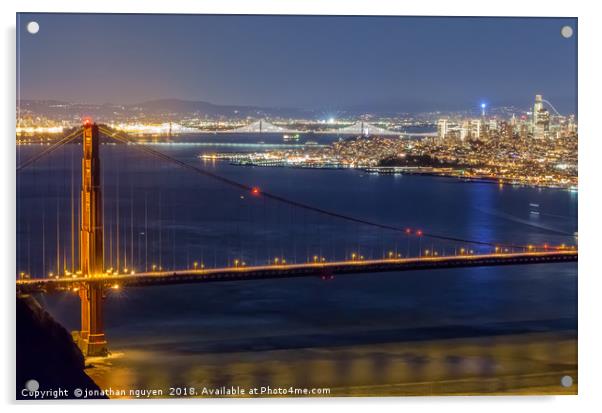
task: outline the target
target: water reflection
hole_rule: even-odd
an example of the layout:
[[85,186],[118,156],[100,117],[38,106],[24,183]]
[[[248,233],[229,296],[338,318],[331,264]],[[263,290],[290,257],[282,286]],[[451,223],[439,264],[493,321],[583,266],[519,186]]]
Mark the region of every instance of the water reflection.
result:
[[[167,389],[176,386],[193,386],[199,391],[203,388],[239,387],[248,389],[254,387],[289,388],[329,388],[332,396],[378,395],[485,394],[493,393],[524,394],[532,392],[577,394],[577,384],[567,389],[560,385],[561,376],[570,375],[576,380],[576,337],[570,332],[559,332],[489,337],[395,343],[363,346],[314,348],[249,352],[188,354],[148,351],[142,349],[128,348],[106,360],[97,360],[87,373],[103,388],[122,389],[146,388]],[[170,369],[162,368],[167,363]]]

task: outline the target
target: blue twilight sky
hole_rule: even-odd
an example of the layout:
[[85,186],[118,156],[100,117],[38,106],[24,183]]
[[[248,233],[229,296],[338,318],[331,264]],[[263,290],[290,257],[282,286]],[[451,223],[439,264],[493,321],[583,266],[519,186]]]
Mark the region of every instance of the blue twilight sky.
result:
[[[576,108],[576,41],[577,19],[388,17],[145,15],[71,14],[21,14],[17,16],[19,93],[23,99],[53,99],[92,103],[132,103],[161,98],[173,98],[208,101],[213,103],[325,109],[358,108],[409,111],[461,109],[476,107],[484,100],[494,106],[512,104],[524,107],[530,105],[536,93],[541,93],[562,112],[574,112]],[[572,25],[576,34],[566,40],[559,34],[563,25]],[[33,36],[26,31],[27,21],[38,21],[41,29]]]

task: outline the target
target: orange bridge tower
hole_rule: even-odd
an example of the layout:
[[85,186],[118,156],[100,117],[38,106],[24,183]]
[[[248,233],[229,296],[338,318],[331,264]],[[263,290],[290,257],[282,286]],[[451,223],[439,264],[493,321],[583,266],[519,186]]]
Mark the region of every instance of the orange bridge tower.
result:
[[[86,120],[83,127],[82,183],[81,196],[80,248],[80,268],[82,276],[90,278],[101,276],[104,271],[103,228],[102,201],[100,175],[99,138],[99,131],[98,126]],[[105,356],[108,352],[104,331],[102,306],[103,302],[103,287],[101,283],[87,283],[84,287],[80,289],[81,311],[81,329],[79,337],[79,345],[84,355],[89,356]]]

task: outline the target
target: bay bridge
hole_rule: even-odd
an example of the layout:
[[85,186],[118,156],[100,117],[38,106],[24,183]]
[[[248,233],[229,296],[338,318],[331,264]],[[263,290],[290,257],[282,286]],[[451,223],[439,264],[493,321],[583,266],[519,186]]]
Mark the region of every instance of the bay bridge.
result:
[[[58,291],[71,291],[80,297],[81,326],[78,343],[84,354],[90,356],[106,355],[108,351],[103,315],[103,301],[108,293],[121,288],[175,284],[313,276],[328,281],[339,275],[480,266],[517,265],[572,262],[578,259],[577,247],[565,243],[557,245],[549,243],[537,245],[467,238],[375,221],[325,208],[266,191],[257,186],[252,186],[156,150],[137,141],[124,133],[86,120],[82,126],[17,166],[18,175],[65,145],[82,140],[80,197],[76,207],[74,191],[74,166],[71,164],[71,246],[61,249],[59,206],[57,199],[56,246],[55,270],[49,272],[45,262],[41,267],[42,272],[22,271],[17,275],[16,290],[18,294],[52,293]],[[100,151],[102,135],[107,142],[123,144],[151,157],[184,170],[194,176],[215,181],[236,191],[238,201],[257,206],[264,221],[277,220],[276,227],[282,227],[282,220],[296,221],[294,214],[302,214],[304,236],[285,231],[285,236],[306,243],[305,248],[295,246],[292,258],[283,252],[282,245],[276,245],[265,255],[257,251],[266,245],[258,238],[253,244],[236,246],[236,257],[229,258],[225,265],[186,260],[186,265],[179,268],[174,258],[170,266],[160,261],[149,268],[147,247],[134,255],[134,243],[148,243],[148,231],[134,231],[134,207],[132,202],[129,214],[130,230],[128,235],[120,224],[119,203],[113,216],[115,225],[105,223],[109,207],[104,200]],[[340,240],[306,220],[308,215],[353,225],[353,234],[359,234],[359,228],[366,228],[379,235],[368,239],[381,245],[367,252],[358,245],[344,249],[336,249],[350,238]],[[287,208],[282,213],[267,209],[269,203]],[[261,232],[268,235],[274,230],[265,225]],[[158,231],[158,244],[164,243],[163,232]],[[47,252],[43,242],[41,257],[45,259]],[[45,240],[46,227],[42,219],[42,236]],[[175,245],[177,240],[174,234],[167,240]],[[145,197],[145,223],[147,219],[147,201]],[[45,209],[40,207],[40,214],[46,214]],[[331,236],[332,245],[325,245]],[[80,230],[75,231],[77,221]]]
[[[330,134],[362,136],[434,136],[436,133],[414,133],[390,130],[376,125],[372,123],[360,120],[350,125],[337,128],[331,128],[323,130],[312,130],[311,134]],[[247,125],[232,129],[224,129],[217,132],[222,133],[235,134],[240,133],[244,134],[251,133],[303,133],[308,131],[297,130],[286,127],[276,125],[264,119],[260,119]]]

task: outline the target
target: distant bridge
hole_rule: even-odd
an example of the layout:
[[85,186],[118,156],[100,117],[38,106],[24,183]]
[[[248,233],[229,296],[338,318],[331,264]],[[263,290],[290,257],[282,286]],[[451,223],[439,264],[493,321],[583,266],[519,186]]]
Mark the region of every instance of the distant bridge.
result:
[[[228,147],[245,148],[268,149],[286,149],[305,148],[307,145],[303,143],[262,143],[218,142],[145,142],[144,145],[153,146],[186,146],[209,147]],[[312,148],[321,147],[326,147],[329,145],[319,144],[312,144]]]
[[[359,121],[351,125],[345,127],[311,131],[305,131],[317,134],[332,134],[349,135],[372,136],[376,135],[383,136],[399,136],[403,135],[422,136],[430,136],[434,133],[419,133],[415,134],[389,130],[364,121]],[[265,120],[261,119],[250,124],[235,129],[218,131],[218,133],[303,133],[304,131],[294,130],[275,125]]]
[[223,130],[219,132],[226,133],[293,133],[298,131],[291,130],[283,127],[281,127],[273,124],[265,120],[261,119],[248,125],[243,126],[232,130]]
[[336,129],[336,133],[342,134],[359,135],[365,136],[376,135],[390,135],[399,136],[403,133],[382,128],[370,123],[362,121],[359,121],[351,125],[337,130]]
[[545,99],[542,99],[542,101],[548,105],[555,113],[558,116],[562,116],[559,112],[554,106],[551,102]]

